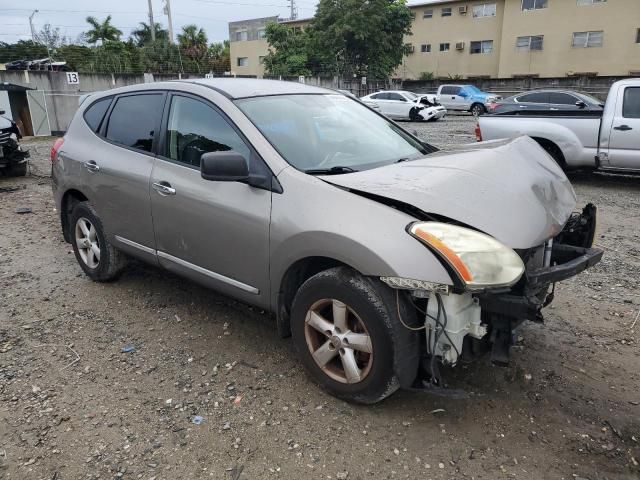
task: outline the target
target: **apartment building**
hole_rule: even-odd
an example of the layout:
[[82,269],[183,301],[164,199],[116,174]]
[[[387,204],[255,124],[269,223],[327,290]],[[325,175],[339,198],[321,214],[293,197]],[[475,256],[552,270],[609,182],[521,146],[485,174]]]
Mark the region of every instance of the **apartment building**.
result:
[[[399,78],[414,79],[427,74],[437,78],[458,77],[465,78],[534,76],[539,77],[560,77],[574,75],[608,75],[613,76],[640,75],[640,0],[432,0],[410,5],[413,17],[411,35],[404,40],[412,46],[412,52],[406,56],[396,73]],[[267,41],[259,34],[268,22],[280,20],[276,17],[229,23],[231,47],[231,67],[234,74],[263,76],[264,71],[260,61],[268,51]],[[310,19],[285,21],[294,27],[304,27]]]

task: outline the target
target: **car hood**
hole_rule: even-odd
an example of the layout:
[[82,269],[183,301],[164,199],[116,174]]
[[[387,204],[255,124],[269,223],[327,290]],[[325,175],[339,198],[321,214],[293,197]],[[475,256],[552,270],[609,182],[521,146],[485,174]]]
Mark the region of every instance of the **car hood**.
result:
[[351,190],[399,201],[417,208],[424,212],[446,217],[487,233],[512,248],[521,249],[537,246],[560,232],[576,205],[576,197],[570,182],[556,163],[535,141],[523,136],[515,139],[486,142],[465,146],[446,152],[441,151],[418,160],[404,162],[355,173],[322,177],[326,182]]
[[0,116],[0,130],[6,129],[11,127],[12,126],[12,122],[8,119],[4,117]]

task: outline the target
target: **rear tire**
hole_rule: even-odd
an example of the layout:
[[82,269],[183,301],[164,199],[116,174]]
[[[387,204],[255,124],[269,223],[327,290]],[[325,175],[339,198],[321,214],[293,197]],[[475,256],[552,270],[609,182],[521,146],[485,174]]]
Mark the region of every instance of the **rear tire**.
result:
[[485,106],[479,103],[476,103],[471,106],[470,111],[473,115],[477,117],[483,114],[487,111]]
[[93,206],[87,202],[79,202],[74,206],[71,216],[69,237],[70,237],[76,259],[85,274],[95,281],[100,282],[107,282],[117,278],[126,264],[126,258],[124,254],[115,248],[107,241],[103,226]]
[[346,267],[336,267],[319,273],[308,279],[299,289],[294,300],[291,313],[291,326],[293,341],[303,364],[315,381],[331,394],[344,400],[368,404],[379,402],[396,391],[400,387],[400,382],[394,370],[399,347],[398,340],[405,332],[397,332],[398,324],[390,311],[395,305],[389,305],[390,292],[382,292],[385,286],[374,279],[366,277]]

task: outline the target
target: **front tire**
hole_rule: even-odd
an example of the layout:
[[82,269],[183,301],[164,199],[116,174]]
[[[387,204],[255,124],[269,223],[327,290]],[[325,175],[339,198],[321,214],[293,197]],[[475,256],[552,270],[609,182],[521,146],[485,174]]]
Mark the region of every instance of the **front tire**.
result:
[[[317,383],[331,394],[345,400],[368,404],[379,402],[396,391],[401,385],[395,370],[404,332],[398,332],[398,325],[392,312],[395,305],[388,300],[394,296],[384,291],[386,287],[377,280],[363,276],[346,267],[337,267],[319,273],[308,279],[299,289],[293,303],[291,319],[291,326],[293,341],[304,366]],[[409,345],[406,353],[412,352]]]
[[123,253],[116,249],[107,241],[102,224],[92,205],[87,202],[81,202],[76,204],[72,211],[69,234],[76,259],[84,272],[94,281],[105,282],[113,280],[119,276],[126,263],[126,258]]

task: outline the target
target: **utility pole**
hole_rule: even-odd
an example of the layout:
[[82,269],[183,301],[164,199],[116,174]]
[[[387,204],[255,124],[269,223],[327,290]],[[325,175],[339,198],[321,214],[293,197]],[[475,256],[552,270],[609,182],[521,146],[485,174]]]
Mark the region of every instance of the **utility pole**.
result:
[[289,0],[290,4],[290,19],[293,20],[297,19],[298,12],[297,11],[297,7],[295,1],[296,0]]
[[29,17],[29,21],[32,38],[32,39],[35,43],[37,41],[37,37],[33,24],[33,18],[38,11],[37,9],[33,11]]
[[170,0],[165,0],[165,4],[164,11],[168,18],[169,42],[172,44],[174,43],[173,27],[172,22],[171,8],[170,4]]
[[153,16],[152,0],[148,0],[149,16],[149,22],[151,38],[152,42],[155,42],[156,38],[155,37],[155,26]]

